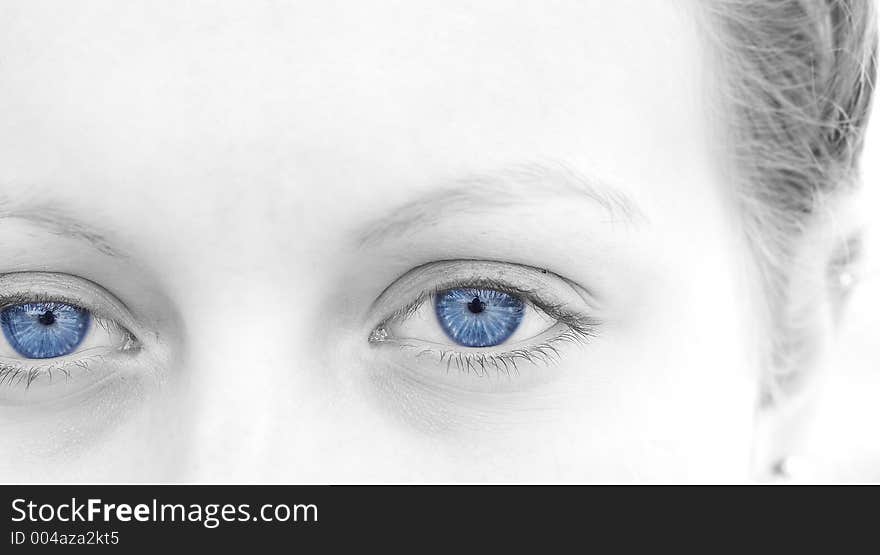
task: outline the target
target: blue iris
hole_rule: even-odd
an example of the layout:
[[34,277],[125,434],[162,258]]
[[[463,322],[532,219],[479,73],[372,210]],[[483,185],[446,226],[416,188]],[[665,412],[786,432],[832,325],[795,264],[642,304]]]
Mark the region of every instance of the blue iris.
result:
[[522,321],[524,312],[524,303],[517,297],[497,290],[472,288],[459,288],[439,293],[436,297],[435,310],[441,325],[448,336],[458,344],[469,347],[485,347],[498,345],[510,337]]
[[9,306],[0,311],[0,325],[7,340],[17,353],[27,358],[38,359],[59,357],[73,352],[82,341],[89,329],[90,315],[86,309],[60,302],[32,302]]

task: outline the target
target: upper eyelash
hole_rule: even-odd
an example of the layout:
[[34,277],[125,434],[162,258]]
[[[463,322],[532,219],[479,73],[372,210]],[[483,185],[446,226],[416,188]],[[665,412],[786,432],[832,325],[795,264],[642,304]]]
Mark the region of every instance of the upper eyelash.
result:
[[398,318],[408,318],[414,315],[423,304],[431,300],[438,294],[449,289],[462,288],[484,288],[497,290],[509,294],[525,297],[539,308],[551,316],[574,327],[591,327],[597,325],[597,320],[574,313],[565,309],[563,305],[555,304],[542,299],[536,290],[516,287],[504,282],[490,279],[470,279],[459,282],[445,283],[422,293],[411,302],[387,316],[377,325],[376,329],[383,328],[391,321]]
[[73,298],[68,298],[62,295],[39,293],[12,293],[0,295],[0,310],[19,304],[30,303],[47,303],[51,302],[67,304],[82,307],[81,300]]

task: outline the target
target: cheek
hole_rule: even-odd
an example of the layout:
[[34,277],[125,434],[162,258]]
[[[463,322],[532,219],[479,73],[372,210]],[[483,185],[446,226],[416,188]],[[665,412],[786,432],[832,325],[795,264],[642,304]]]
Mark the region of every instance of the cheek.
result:
[[[163,465],[164,455],[176,451],[159,444],[169,438],[169,407],[162,407],[163,399],[152,380],[129,376],[125,378],[111,378],[86,392],[57,403],[34,406],[2,407],[0,418],[7,424],[0,445],[0,476],[14,476],[22,482],[87,481],[106,481],[157,480],[170,476]],[[173,429],[181,430],[179,425]]]
[[612,330],[593,354],[592,369],[586,368],[581,382],[571,386],[572,402],[567,411],[567,421],[554,426],[552,437],[569,468],[570,474],[612,480],[712,480],[745,478],[748,467],[756,387],[745,368],[748,362],[733,334],[702,324],[704,319],[680,313],[678,318],[670,320],[668,315],[646,319],[636,326],[614,336]]
[[758,381],[754,329],[758,329],[748,286],[748,275],[736,269],[734,250],[691,244],[696,252],[716,252],[695,259],[693,253],[668,251],[657,257],[654,273],[631,302],[621,301],[626,307],[618,317],[607,323],[601,337],[592,345],[590,367],[584,369],[581,382],[571,386],[576,403],[570,407],[571,423],[561,428],[580,431],[559,436],[566,450],[591,454],[585,458],[595,474],[621,480],[694,480],[743,479],[747,476]]
[[[646,437],[645,449],[652,452],[644,458],[652,461],[652,466],[676,461],[684,479],[698,480],[700,476],[744,476],[750,450],[758,381],[755,349],[750,330],[755,324],[748,304],[734,273],[695,266],[675,276],[673,287],[662,288],[663,293],[645,307],[626,344],[618,345],[614,352],[623,375],[616,385],[621,402],[627,408],[621,409],[629,437]],[[674,468],[659,470],[658,476],[674,475]],[[676,453],[676,457],[662,457],[663,453]],[[728,467],[732,474],[724,474],[724,467]]]

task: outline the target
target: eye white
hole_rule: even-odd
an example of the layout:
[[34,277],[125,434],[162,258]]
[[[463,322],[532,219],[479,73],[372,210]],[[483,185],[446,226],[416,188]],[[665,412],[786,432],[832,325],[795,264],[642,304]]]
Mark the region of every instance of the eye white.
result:
[[[73,352],[58,358],[74,359],[92,354],[96,354],[110,350],[123,350],[128,348],[132,342],[131,336],[120,326],[110,321],[91,315],[86,335]],[[0,359],[36,361],[51,361],[53,358],[41,359],[30,359],[16,352],[4,334],[0,332]]]
[[[396,339],[406,339],[417,340],[429,343],[449,345],[458,348],[466,348],[456,344],[445,333],[436,314],[434,297],[423,302],[409,315],[387,322],[386,329],[389,335]],[[524,301],[525,308],[522,321],[512,335],[505,341],[499,345],[515,344],[523,342],[540,335],[557,324],[556,320],[528,301]]]

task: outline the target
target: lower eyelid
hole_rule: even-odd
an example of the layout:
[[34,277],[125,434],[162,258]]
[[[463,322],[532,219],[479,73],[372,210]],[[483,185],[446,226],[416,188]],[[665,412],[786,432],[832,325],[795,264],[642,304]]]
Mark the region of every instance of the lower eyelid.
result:
[[[421,375],[423,379],[435,380],[461,387],[465,385],[478,385],[477,389],[495,389],[500,385],[516,383],[516,388],[525,387],[536,381],[543,381],[554,377],[553,373],[546,370],[565,362],[566,348],[586,345],[590,339],[598,334],[597,330],[575,330],[565,323],[558,324],[531,342],[514,345],[504,345],[483,349],[459,349],[445,345],[406,340],[388,339],[386,346],[389,350],[389,355],[397,367]],[[478,382],[499,382],[495,384],[482,384]]]
[[[114,380],[159,385],[164,381],[161,363],[150,353],[137,349],[127,352],[114,351],[98,348],[84,356],[63,357],[64,359],[41,359],[45,361],[57,361],[52,363],[29,364],[18,361],[14,364],[0,360],[0,374],[9,370],[13,371],[0,380],[0,412],[18,407],[29,410],[38,410],[44,406],[59,407],[68,402],[88,402],[89,397],[95,389]],[[38,372],[40,376],[28,386],[24,380],[17,382],[22,372]],[[48,371],[52,367],[52,378],[50,382]],[[19,371],[19,377],[12,377],[15,371]],[[64,370],[69,371],[69,376],[65,375]]]
[[95,384],[114,373],[113,369],[108,367],[101,357],[48,365],[0,366],[0,405],[14,405],[20,403],[32,406],[36,403],[45,402],[57,402],[66,397],[87,391]]
[[536,364],[519,364],[518,370],[509,373],[490,371],[489,375],[479,376],[474,372],[460,371],[454,367],[447,372],[445,366],[441,367],[433,362],[423,365],[410,354],[400,352],[401,356],[379,361],[369,369],[367,376],[370,382],[379,380],[386,384],[407,384],[408,395],[413,401],[431,399],[436,403],[454,404],[473,395],[503,396],[520,393],[528,396],[534,389],[549,385],[569,373],[562,373],[557,369]]
[[30,404],[41,401],[58,401],[60,397],[75,395],[87,391],[99,382],[128,367],[137,358],[142,346],[128,333],[126,340],[121,344],[112,347],[100,346],[83,349],[61,357],[41,359],[33,359],[0,357],[0,405],[21,402]]

